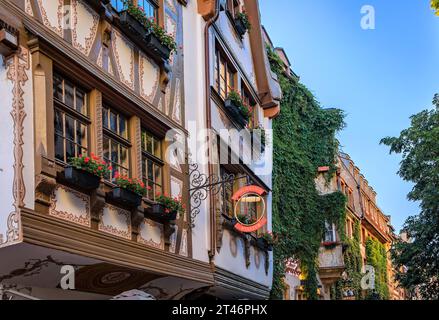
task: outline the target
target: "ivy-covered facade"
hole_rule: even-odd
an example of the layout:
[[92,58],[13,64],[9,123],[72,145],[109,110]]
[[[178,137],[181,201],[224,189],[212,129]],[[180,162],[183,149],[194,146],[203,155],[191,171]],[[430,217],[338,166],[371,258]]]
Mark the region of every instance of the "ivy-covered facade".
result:
[[273,48],[269,45],[267,50],[272,69],[278,77],[282,88],[283,98],[281,105],[282,112],[275,120],[273,124],[274,137],[273,206],[273,230],[278,239],[274,253],[274,276],[272,294],[273,299],[283,299],[286,287],[284,280],[286,268],[286,261],[290,259],[299,261],[298,267],[301,271],[303,278],[300,285],[303,289],[303,296],[309,299],[319,299],[319,272],[318,257],[321,244],[325,231],[325,223],[336,224],[344,218],[345,196],[338,192],[321,195],[316,188],[316,180],[319,167],[330,167],[327,173],[328,181],[336,169],[336,158],[338,147],[335,133],[343,127],[343,111],[336,109],[323,109],[312,94],[290,71]]
[[[299,80],[292,70],[287,56],[283,49],[276,48],[268,41],[267,50],[272,69],[277,76],[282,89],[281,114],[273,121],[274,151],[273,194],[273,230],[277,238],[274,253],[274,276],[272,294],[273,299],[313,300],[317,299],[348,300],[373,298],[384,299],[397,299],[402,295],[391,277],[392,265],[387,253],[394,238],[389,216],[384,215],[376,203],[376,194],[347,154],[340,152],[335,134],[344,127],[344,113],[338,109],[323,109],[313,95]],[[361,283],[365,264],[374,266],[376,275],[375,290],[362,290]]]

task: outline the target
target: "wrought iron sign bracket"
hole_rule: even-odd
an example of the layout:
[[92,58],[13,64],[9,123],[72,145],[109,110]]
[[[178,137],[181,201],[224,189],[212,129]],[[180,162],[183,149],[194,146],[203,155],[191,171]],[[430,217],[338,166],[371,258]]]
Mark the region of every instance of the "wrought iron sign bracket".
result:
[[216,174],[208,175],[201,173],[199,169],[199,165],[195,163],[189,163],[189,177],[190,187],[189,191],[190,209],[190,224],[192,228],[195,227],[195,219],[199,214],[202,203],[211,195],[217,195],[224,190],[226,186],[230,185],[233,186],[233,183],[238,180],[248,179],[248,176],[241,176],[237,177],[233,174],[224,174],[222,177]]

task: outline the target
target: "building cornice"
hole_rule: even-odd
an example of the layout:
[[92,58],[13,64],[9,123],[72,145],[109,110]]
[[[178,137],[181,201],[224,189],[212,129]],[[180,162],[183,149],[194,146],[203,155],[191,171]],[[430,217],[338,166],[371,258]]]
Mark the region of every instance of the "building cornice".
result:
[[215,283],[210,264],[142,245],[133,241],[129,241],[107,234],[98,232],[94,230],[48,216],[29,209],[22,209],[21,214],[23,229],[23,242],[80,255],[127,267],[134,268],[162,275],[173,276],[191,280],[210,285]]
[[270,295],[270,288],[268,287],[235,274],[222,268],[216,267],[214,275],[215,283],[215,287],[220,287],[238,292],[242,295],[251,298],[251,299],[264,300],[268,299]]

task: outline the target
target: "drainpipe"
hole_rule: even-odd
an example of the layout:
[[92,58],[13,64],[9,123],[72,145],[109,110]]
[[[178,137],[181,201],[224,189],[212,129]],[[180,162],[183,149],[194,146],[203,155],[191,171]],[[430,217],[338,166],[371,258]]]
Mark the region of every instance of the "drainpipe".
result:
[[[220,0],[216,0],[214,16],[206,22],[204,35],[205,47],[205,83],[206,105],[206,128],[209,129],[211,128],[211,111],[210,78],[210,47],[209,30],[212,25],[216,22],[219,16],[220,8]],[[211,234],[209,256],[210,260],[212,261],[216,253],[216,221],[215,202],[214,195],[209,190],[209,202],[210,206],[209,210],[211,219],[210,220],[210,228]],[[208,176],[211,176],[214,172],[214,168],[211,162],[211,146],[209,146],[208,151]],[[212,137],[209,134],[209,144]]]

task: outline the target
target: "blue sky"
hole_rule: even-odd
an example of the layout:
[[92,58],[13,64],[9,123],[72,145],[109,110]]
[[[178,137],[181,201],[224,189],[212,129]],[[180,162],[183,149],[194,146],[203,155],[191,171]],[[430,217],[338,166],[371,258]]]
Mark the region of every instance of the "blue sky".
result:
[[[406,197],[412,186],[396,174],[399,168],[400,156],[388,154],[388,147],[379,145],[380,139],[390,135],[394,136],[409,125],[411,115],[430,107],[434,93],[439,92],[439,20],[430,9],[428,0],[273,0],[260,0],[262,20],[275,46],[284,47],[293,65],[293,69],[314,94],[324,107],[339,107],[347,112],[347,128],[338,135],[343,151],[349,154],[378,194],[378,205],[387,214],[391,215],[394,226],[399,230],[408,216],[419,213],[418,205],[408,201]],[[372,5],[375,9],[375,30],[363,30],[360,25],[362,15],[360,11],[363,5]]]

